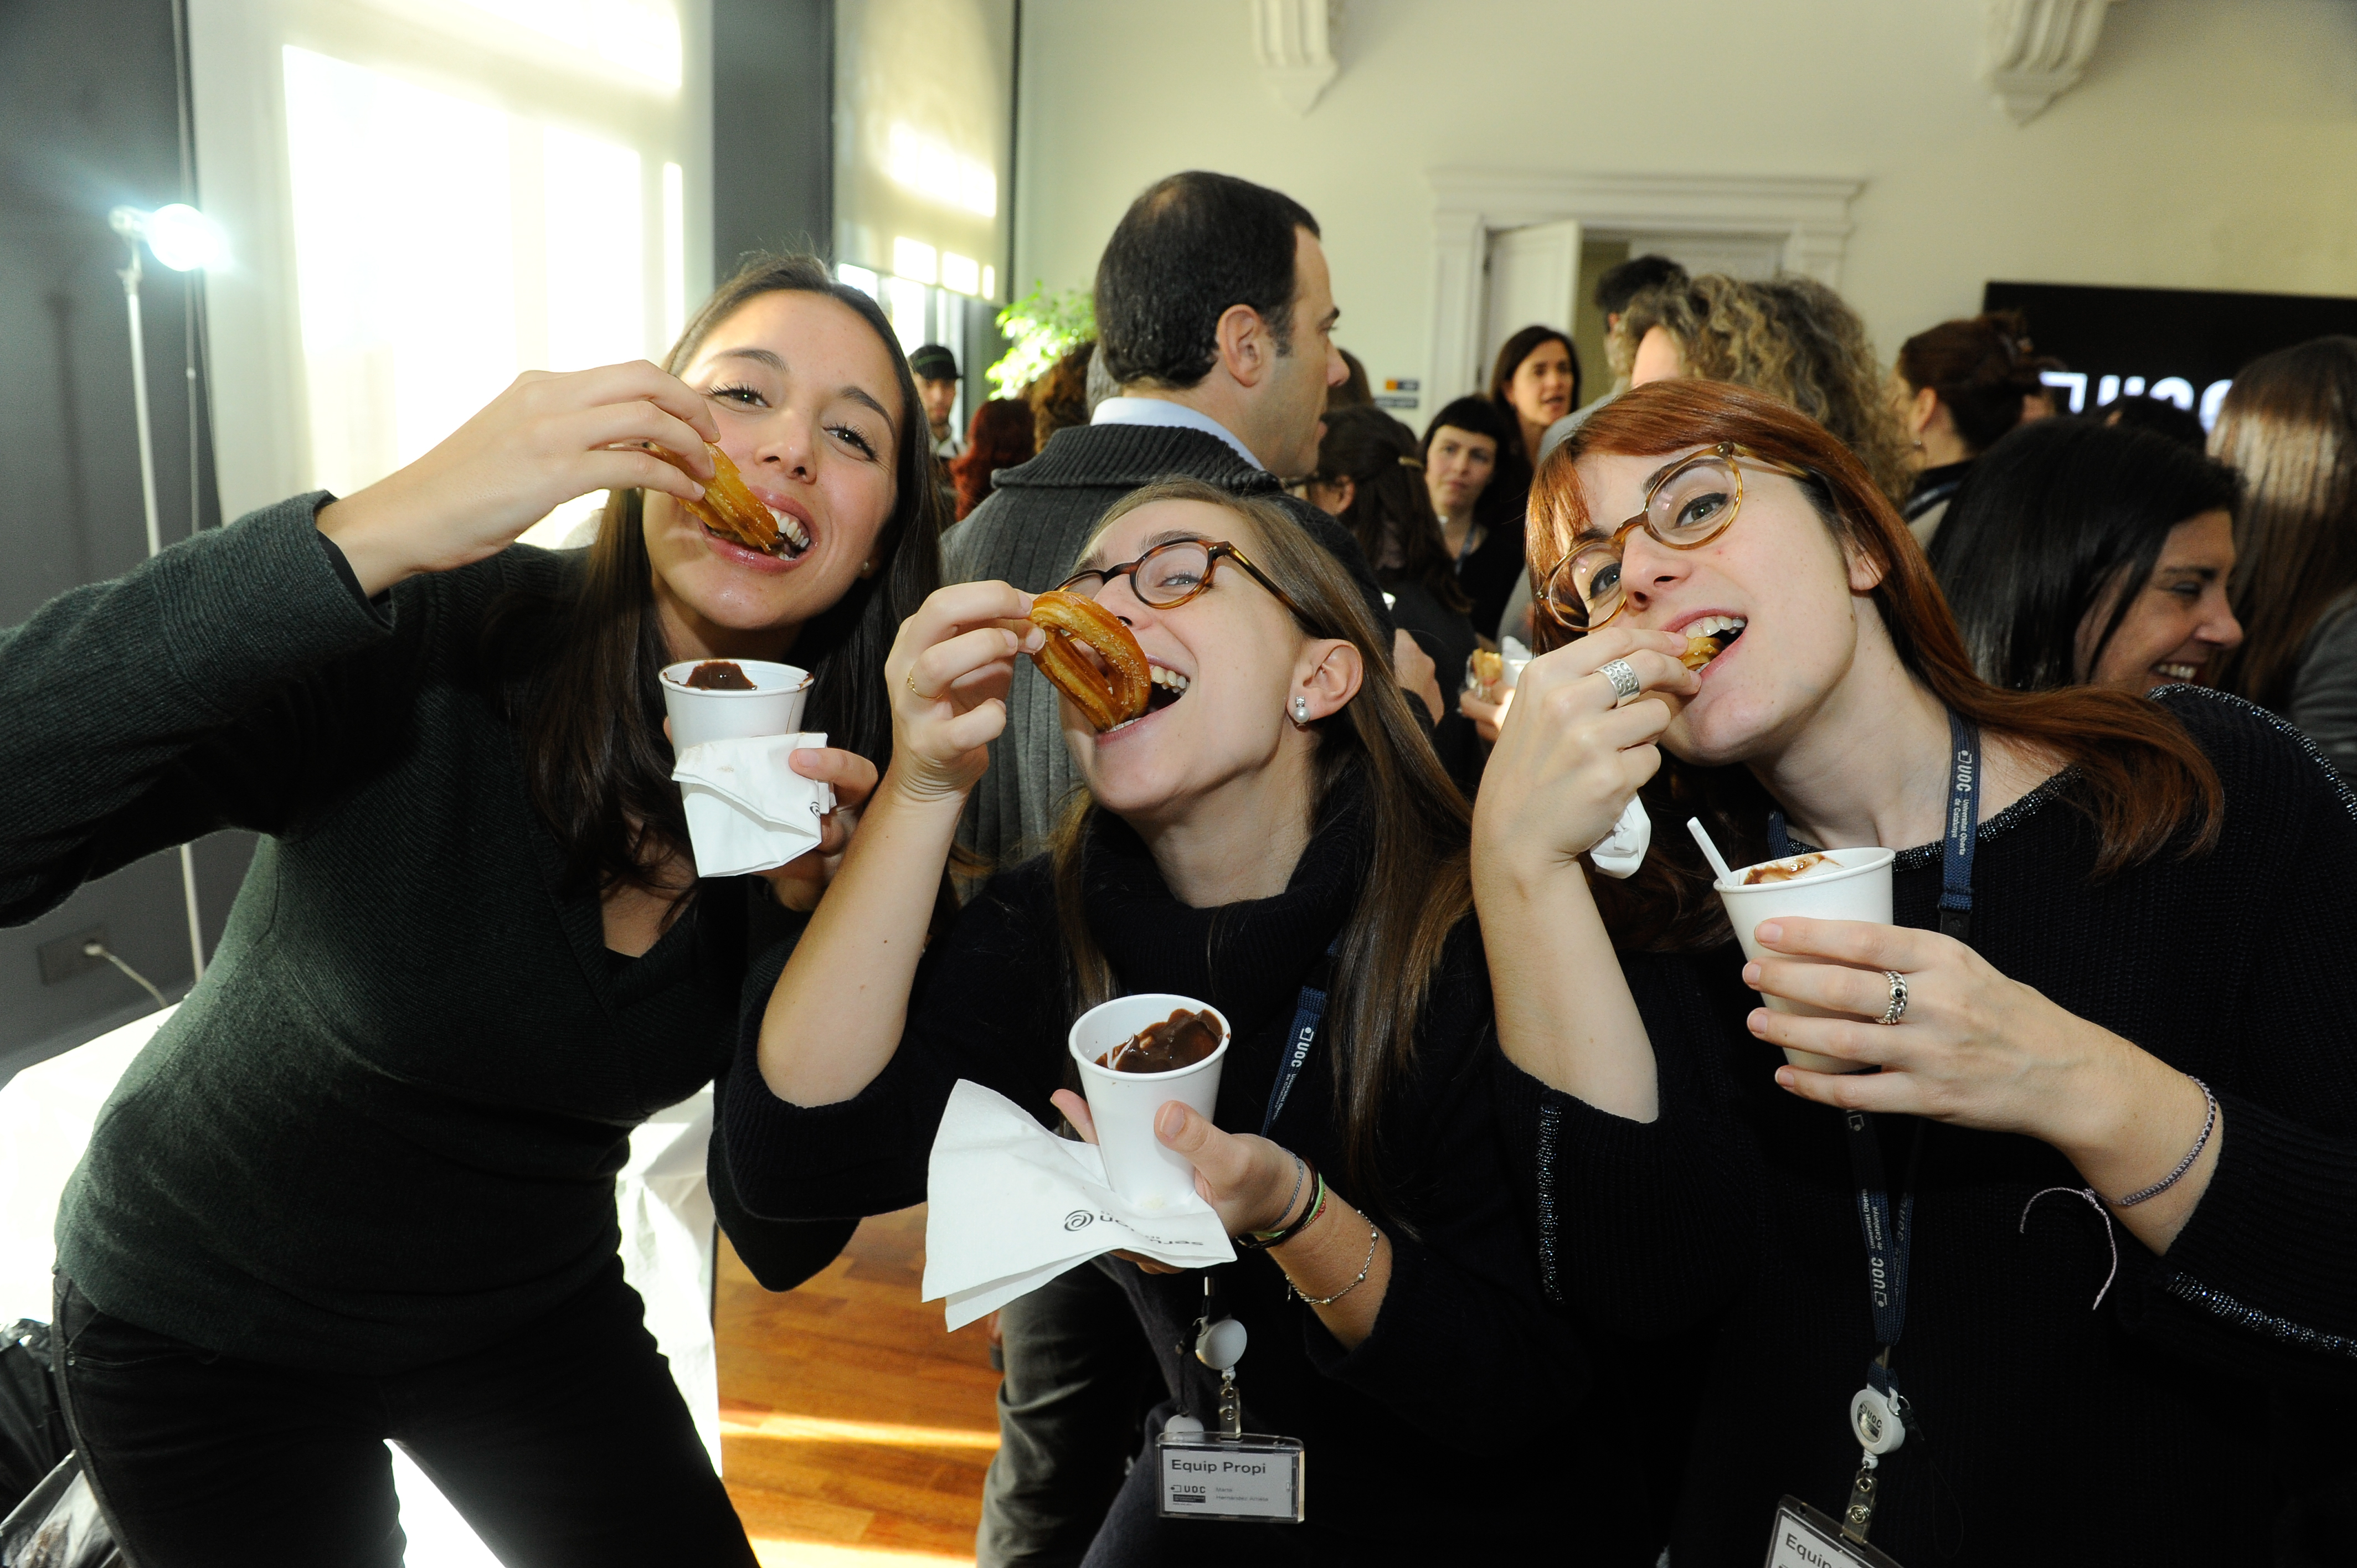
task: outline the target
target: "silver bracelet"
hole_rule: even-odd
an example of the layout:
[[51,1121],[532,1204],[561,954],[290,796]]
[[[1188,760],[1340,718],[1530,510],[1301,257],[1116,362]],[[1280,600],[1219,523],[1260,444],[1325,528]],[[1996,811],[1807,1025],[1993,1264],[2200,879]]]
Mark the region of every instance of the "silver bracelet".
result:
[[1370,1249],[1362,1266],[1351,1282],[1338,1292],[1324,1297],[1311,1297],[1302,1293],[1288,1276],[1286,1287],[1296,1299],[1314,1307],[1329,1306],[1339,1301],[1363,1283],[1372,1269],[1382,1234],[1373,1221],[1370,1220]]
[[2205,1123],[2193,1145],[2176,1167],[2161,1181],[2115,1201],[2114,1207],[2124,1208],[2139,1205],[2169,1189],[2183,1177],[2198,1160],[2212,1137],[2218,1117],[2218,1104],[2207,1085],[2201,1079],[2187,1075],[2202,1091],[2208,1107]]

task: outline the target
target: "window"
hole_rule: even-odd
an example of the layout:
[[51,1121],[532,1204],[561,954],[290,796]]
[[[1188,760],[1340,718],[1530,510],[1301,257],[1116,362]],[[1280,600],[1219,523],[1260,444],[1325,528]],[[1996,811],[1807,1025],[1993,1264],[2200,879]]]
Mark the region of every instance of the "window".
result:
[[[275,360],[245,367],[278,394],[249,401],[298,427],[299,440],[279,439],[292,483],[240,502],[312,487],[347,495],[423,455],[527,370],[572,371],[640,357],[660,361],[708,284],[709,242],[689,230],[709,190],[703,95],[686,90],[683,59],[704,31],[701,9],[663,0],[200,0],[192,9],[204,185],[257,192],[244,211],[215,209],[248,263],[250,290],[215,290],[213,340],[238,330],[237,311],[286,313]],[[260,91],[283,109],[274,134],[207,137],[207,91]],[[560,509],[527,536],[553,544],[603,502],[594,495]],[[240,157],[250,166],[218,182],[217,166]],[[219,445],[231,448],[241,433],[223,419]]]

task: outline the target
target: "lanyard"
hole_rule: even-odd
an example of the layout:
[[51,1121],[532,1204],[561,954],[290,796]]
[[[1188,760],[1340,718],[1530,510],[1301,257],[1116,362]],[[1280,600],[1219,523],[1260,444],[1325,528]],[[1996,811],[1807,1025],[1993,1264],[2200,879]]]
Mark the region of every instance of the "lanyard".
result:
[[[1881,1393],[1890,1393],[1889,1361],[1905,1323],[1916,1171],[1921,1153],[1923,1131],[1919,1122],[1911,1143],[1907,1180],[1894,1207],[1886,1176],[1879,1140],[1869,1113],[1847,1112],[1845,1119],[1861,1229],[1869,1262],[1869,1285],[1878,1351],[1868,1369],[1869,1384]],[[1969,941],[1972,905],[1972,869],[1978,821],[1980,752],[1978,727],[1950,711],[1949,788],[1942,851],[1943,888],[1938,904],[1943,934]],[[1795,853],[1780,810],[1770,818],[1770,853],[1781,858]]]
[[1282,1060],[1271,1092],[1260,1135],[1269,1137],[1292,1087],[1307,1059],[1326,1007],[1333,957],[1340,945],[1340,934],[1314,964],[1301,990]]
[[1922,1127],[1918,1123],[1910,1147],[1908,1176],[1894,1213],[1878,1133],[1868,1113],[1846,1112],[1846,1128],[1857,1187],[1857,1202],[1869,1264],[1869,1286],[1878,1354],[1868,1365],[1868,1381],[1878,1392],[1890,1393],[1889,1364],[1892,1349],[1902,1335],[1906,1316],[1915,1183],[1922,1143]]

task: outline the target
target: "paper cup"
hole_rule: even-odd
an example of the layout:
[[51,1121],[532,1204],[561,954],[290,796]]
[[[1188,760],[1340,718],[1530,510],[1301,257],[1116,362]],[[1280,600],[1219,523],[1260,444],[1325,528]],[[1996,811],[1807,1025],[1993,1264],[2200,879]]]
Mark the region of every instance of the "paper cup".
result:
[[[1746,886],[1739,880],[1750,867],[1738,869],[1735,882],[1721,880],[1714,883],[1748,961],[1769,956],[1758,945],[1754,931],[1762,921],[1783,916],[1864,921],[1888,925],[1892,923],[1891,868],[1896,853],[1887,847],[1837,849],[1823,852],[1833,865],[1794,880]],[[1809,1070],[1835,1073],[1868,1070],[1859,1065],[1787,1047],[1784,1052],[1792,1065]],[[1771,1010],[1804,1016],[1846,1016],[1770,995],[1762,994],[1763,1004]],[[1801,962],[1824,961],[1794,958]]]
[[709,741],[760,737],[799,733],[812,678],[806,671],[786,664],[750,660],[733,660],[757,688],[749,692],[691,688],[683,682],[702,660],[688,660],[667,667],[660,673],[675,755]]
[[[1070,1030],[1070,1050],[1078,1063],[1109,1182],[1125,1199],[1148,1208],[1172,1208],[1195,1196],[1194,1167],[1185,1157],[1163,1145],[1154,1133],[1154,1120],[1167,1102],[1178,1100],[1207,1118],[1213,1114],[1224,1058],[1233,1035],[1225,1015],[1195,998],[1168,993],[1140,993],[1106,1002],[1084,1014]],[[1219,1047],[1202,1061],[1182,1069],[1151,1074],[1117,1071],[1098,1065],[1097,1058],[1180,1009],[1211,1013],[1219,1022],[1222,1036]]]

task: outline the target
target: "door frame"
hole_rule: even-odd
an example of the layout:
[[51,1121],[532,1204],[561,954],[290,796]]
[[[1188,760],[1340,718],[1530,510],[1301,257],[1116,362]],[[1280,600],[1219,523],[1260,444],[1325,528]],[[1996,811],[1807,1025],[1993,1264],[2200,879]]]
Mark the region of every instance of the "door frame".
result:
[[1433,193],[1433,313],[1427,380],[1434,406],[1480,389],[1485,370],[1479,362],[1485,295],[1483,270],[1491,231],[1565,220],[1577,220],[1587,231],[1639,230],[1650,233],[1756,234],[1781,242],[1783,269],[1836,286],[1850,231],[1849,206],[1866,182],[1849,177],[1576,174],[1444,166],[1426,172]]

